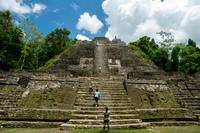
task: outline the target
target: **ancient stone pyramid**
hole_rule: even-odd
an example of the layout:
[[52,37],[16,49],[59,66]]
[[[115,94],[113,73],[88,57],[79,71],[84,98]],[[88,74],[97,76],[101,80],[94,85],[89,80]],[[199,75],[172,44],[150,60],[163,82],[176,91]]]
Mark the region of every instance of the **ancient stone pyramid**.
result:
[[118,39],[114,39],[113,41],[109,41],[108,39],[103,37],[98,37],[100,38],[96,38],[92,41],[78,41],[76,45],[67,53],[62,55],[60,60],[56,62],[52,68],[51,69],[52,71],[63,72],[63,71],[75,76],[95,76],[102,75],[100,76],[116,75],[120,76],[127,75],[127,73],[134,71],[135,72],[156,72],[160,71],[154,64],[143,59],[129,50],[126,44]]

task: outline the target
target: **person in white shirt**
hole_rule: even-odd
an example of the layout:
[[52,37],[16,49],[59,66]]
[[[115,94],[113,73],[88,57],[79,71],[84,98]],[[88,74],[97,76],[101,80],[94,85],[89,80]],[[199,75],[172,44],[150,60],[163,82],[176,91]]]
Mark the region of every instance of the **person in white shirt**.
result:
[[95,104],[93,105],[98,106],[98,102],[100,98],[100,93],[98,89],[96,89],[96,91],[94,93]]

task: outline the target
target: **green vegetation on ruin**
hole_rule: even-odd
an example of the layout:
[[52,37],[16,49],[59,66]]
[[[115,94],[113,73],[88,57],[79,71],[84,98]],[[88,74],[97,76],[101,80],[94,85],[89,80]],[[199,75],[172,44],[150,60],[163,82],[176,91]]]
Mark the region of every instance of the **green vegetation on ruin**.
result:
[[54,56],[54,57],[48,60],[44,65],[39,68],[39,70],[46,70],[53,66],[55,62],[56,63],[59,59],[60,61],[60,57],[64,54],[66,53],[74,46],[75,42],[76,41],[71,41],[68,46],[66,46],[65,50],[59,54]]
[[69,86],[62,86],[59,88],[53,89],[53,88],[37,90],[31,90],[29,94],[21,99],[19,104],[24,108],[31,108],[48,109],[72,109],[75,98],[75,93],[76,95],[75,89]]
[[21,87],[20,86],[12,85],[0,85],[0,89],[1,87],[0,92],[0,93],[5,94],[14,94],[21,90]]

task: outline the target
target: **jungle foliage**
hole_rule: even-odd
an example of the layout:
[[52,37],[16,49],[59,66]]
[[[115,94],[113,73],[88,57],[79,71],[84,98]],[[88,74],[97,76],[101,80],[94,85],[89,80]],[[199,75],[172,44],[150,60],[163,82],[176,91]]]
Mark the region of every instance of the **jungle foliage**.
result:
[[174,46],[171,50],[171,48],[161,44],[155,42],[154,39],[153,39],[149,37],[145,36],[143,37],[142,37],[138,40],[134,42],[129,43],[128,47],[139,55],[147,59],[151,60],[158,66],[164,69],[165,71],[170,72],[174,72],[178,71],[183,72],[190,74],[193,74],[197,72],[200,72],[200,49],[195,42],[191,39],[189,39],[187,44],[181,43],[174,44]]
[[[1,12],[0,13],[0,69],[2,70],[19,69],[23,70],[24,69],[36,69],[42,66],[49,60],[55,56],[59,54],[70,47],[75,44],[75,40],[70,39],[69,36],[70,32],[68,29],[64,28],[57,28],[52,31],[45,36],[44,36],[39,32],[37,30],[35,26],[30,22],[26,19],[23,20],[14,20],[11,13],[8,11],[3,11]],[[16,21],[20,24],[15,24]]]

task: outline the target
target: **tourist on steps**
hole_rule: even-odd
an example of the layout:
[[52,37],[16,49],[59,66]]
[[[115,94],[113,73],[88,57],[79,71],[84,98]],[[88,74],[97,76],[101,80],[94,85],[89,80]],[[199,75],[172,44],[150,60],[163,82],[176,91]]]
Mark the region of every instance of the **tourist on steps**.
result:
[[99,105],[98,102],[100,98],[100,93],[98,89],[96,89],[96,91],[94,93],[95,104],[94,105],[95,107]]
[[109,124],[110,116],[110,112],[108,111],[108,107],[106,105],[104,115],[104,120],[103,125],[104,123],[103,130],[105,130],[107,124],[108,131],[109,129]]

